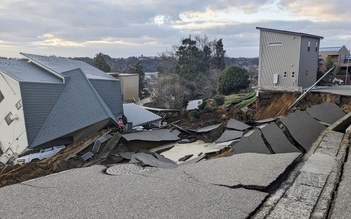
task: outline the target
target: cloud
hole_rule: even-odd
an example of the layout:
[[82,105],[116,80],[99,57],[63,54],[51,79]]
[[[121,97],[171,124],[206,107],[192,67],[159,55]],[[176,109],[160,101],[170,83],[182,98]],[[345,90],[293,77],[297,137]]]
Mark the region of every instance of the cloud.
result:
[[[258,57],[258,43],[259,31],[255,29],[258,26],[302,32],[324,36],[321,45],[336,45],[345,44],[351,37],[350,27],[351,23],[347,13],[348,3],[340,0],[332,1],[323,0],[319,1],[313,0],[307,2],[299,0],[239,0],[235,1],[229,0],[190,0],[186,1],[134,0],[126,1],[104,0],[62,0],[58,1],[22,0],[2,0],[0,7],[1,45],[7,45],[7,47],[23,51],[29,50],[33,53],[59,55],[65,51],[69,57],[71,53],[84,56],[106,51],[117,56],[122,57],[134,54],[156,55],[179,43],[181,39],[190,35],[208,36],[210,40],[223,38],[224,46],[229,56],[241,56],[240,54],[251,54]],[[0,56],[4,56],[10,50],[1,50]]]

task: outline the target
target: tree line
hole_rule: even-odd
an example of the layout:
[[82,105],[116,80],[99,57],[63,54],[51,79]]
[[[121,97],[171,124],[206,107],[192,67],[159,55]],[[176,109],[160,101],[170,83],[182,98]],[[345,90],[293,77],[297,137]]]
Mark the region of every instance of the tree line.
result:
[[[227,64],[231,61],[234,62],[235,59],[226,56],[222,39],[216,40],[210,40],[206,37],[195,36],[195,37],[190,36],[182,39],[179,45],[174,45],[171,50],[160,53],[158,57],[153,58],[141,57],[142,58],[131,57],[127,59],[113,59],[107,55],[99,53],[90,61],[85,58],[75,58],[89,63],[106,72],[116,71],[121,72],[135,73],[140,75],[139,94],[142,99],[151,95],[156,107],[175,108],[185,107],[188,101],[194,99],[206,99],[214,97],[216,94],[225,95],[245,89],[249,86],[249,75],[247,70],[234,64]],[[149,71],[151,70],[160,72],[161,77],[155,85],[150,89],[146,89],[145,71],[144,66],[148,66]],[[258,59],[253,58],[248,65],[258,65]],[[113,65],[117,62],[121,63],[119,66]],[[240,58],[242,62],[247,60]],[[150,65],[142,65],[147,62]],[[149,67],[153,65],[153,69]]]

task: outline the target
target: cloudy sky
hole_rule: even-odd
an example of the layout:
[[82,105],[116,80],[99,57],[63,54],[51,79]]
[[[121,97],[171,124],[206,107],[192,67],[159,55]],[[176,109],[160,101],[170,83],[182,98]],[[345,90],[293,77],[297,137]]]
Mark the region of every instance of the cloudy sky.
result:
[[222,39],[228,57],[258,57],[259,30],[255,27],[261,27],[307,33],[322,36],[321,47],[332,46],[345,46],[351,49],[351,18],[349,1],[341,0],[235,0],[187,0],[183,1],[139,0],[123,1],[119,0],[0,0],[0,56],[7,57],[20,57],[19,52],[68,57],[94,57],[99,51],[114,58],[134,56],[156,56],[160,53],[172,49],[172,45],[179,45],[181,39],[192,35],[207,36],[210,40]]

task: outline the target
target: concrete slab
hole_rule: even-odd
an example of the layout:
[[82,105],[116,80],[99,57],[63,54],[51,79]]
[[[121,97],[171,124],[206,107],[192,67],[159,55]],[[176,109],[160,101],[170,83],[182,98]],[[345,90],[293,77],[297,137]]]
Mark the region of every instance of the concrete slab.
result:
[[162,155],[167,158],[170,159],[179,164],[183,163],[178,160],[186,155],[193,154],[192,159],[207,153],[211,153],[216,152],[226,147],[226,145],[218,145],[214,143],[206,143],[200,140],[194,142],[185,144],[185,143],[180,144],[178,143],[174,145],[171,149],[161,153],[161,155]]
[[279,120],[287,127],[287,128],[294,139],[307,151],[309,150],[312,145],[316,140],[319,136],[320,134],[326,127],[321,124],[316,120],[314,119],[304,111],[297,111],[293,113],[291,113],[286,117]]
[[[156,171],[147,171],[143,173],[113,176],[102,174],[103,166],[94,166],[93,167],[76,169],[23,183],[6,187],[0,189],[0,202],[6,203],[6,207],[0,209],[1,218],[157,218],[247,218],[261,203],[268,193],[244,189],[232,189],[200,182],[190,178],[185,174],[175,169]],[[9,197],[22,197],[10,202]]]
[[209,132],[218,128],[222,125],[220,124],[214,124],[216,125],[212,125],[196,129],[187,129],[190,131],[198,133],[204,133]]
[[134,141],[138,140],[145,141],[152,141],[156,142],[165,141],[176,141],[180,139],[179,137],[171,132],[171,130],[165,129],[158,129],[160,130],[147,131],[143,131],[135,133],[125,134],[121,136],[126,139],[128,141]]
[[243,134],[243,131],[229,130],[225,130],[221,136],[214,142],[216,143],[220,143],[229,141],[241,138]]
[[321,104],[312,106],[312,107],[306,109],[307,113],[317,120],[328,123],[328,124],[332,124],[341,118],[346,115],[336,104],[330,103],[326,103],[326,102]]
[[336,161],[335,157],[329,155],[318,153],[313,153],[304,164],[300,171],[302,171],[319,174],[329,175]]
[[351,212],[350,204],[351,202],[351,159],[350,161],[351,155],[351,151],[350,149],[348,156],[348,160],[344,165],[342,178],[339,184],[338,190],[334,203],[334,207],[332,210],[331,218],[333,219],[346,218],[350,218]]
[[261,130],[265,138],[268,142],[272,149],[275,153],[285,153],[296,152],[300,152],[286,137],[281,129],[274,123],[271,123],[265,127]]
[[261,136],[261,131],[257,129],[248,137],[242,137],[238,143],[233,146],[233,152],[234,154],[247,153],[256,153],[267,154],[271,154],[270,150],[268,149],[263,140]]
[[265,188],[273,182],[287,169],[289,165],[299,157],[301,153],[270,154],[271,155],[262,154],[247,153],[243,154],[239,154],[228,157],[213,159],[191,165],[181,166],[177,167],[196,180],[218,185],[223,185],[231,187],[240,186],[240,185],[251,186],[259,188]]
[[243,131],[250,128],[252,127],[244,123],[234,119],[230,119],[228,122],[226,127],[229,129],[233,129]]

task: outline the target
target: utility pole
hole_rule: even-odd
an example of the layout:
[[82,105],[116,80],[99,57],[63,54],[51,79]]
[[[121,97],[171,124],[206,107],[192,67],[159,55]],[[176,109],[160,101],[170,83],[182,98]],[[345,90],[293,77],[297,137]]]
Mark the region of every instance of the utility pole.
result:
[[348,77],[348,71],[349,65],[350,55],[350,51],[349,49],[349,53],[347,57],[348,60],[346,69],[345,80],[345,85],[347,85]]

